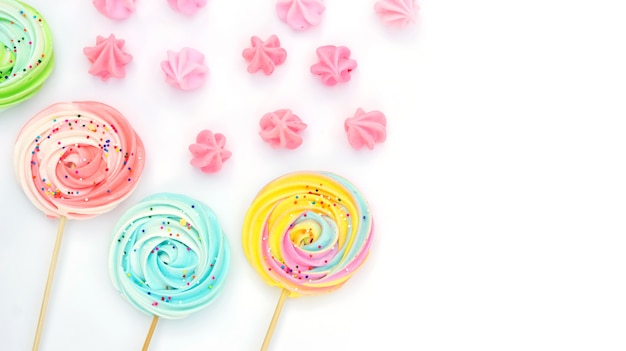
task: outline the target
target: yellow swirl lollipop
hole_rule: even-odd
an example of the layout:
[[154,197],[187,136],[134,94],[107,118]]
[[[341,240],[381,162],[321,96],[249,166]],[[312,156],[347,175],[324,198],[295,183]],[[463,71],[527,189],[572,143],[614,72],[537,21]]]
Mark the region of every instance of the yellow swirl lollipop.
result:
[[267,284],[281,288],[282,293],[262,349],[266,349],[285,298],[329,292],[342,286],[366,260],[372,242],[373,222],[366,200],[353,184],[344,178],[328,172],[297,172],[285,175],[271,182],[261,190],[249,208],[244,221],[242,242],[245,255],[252,266]]

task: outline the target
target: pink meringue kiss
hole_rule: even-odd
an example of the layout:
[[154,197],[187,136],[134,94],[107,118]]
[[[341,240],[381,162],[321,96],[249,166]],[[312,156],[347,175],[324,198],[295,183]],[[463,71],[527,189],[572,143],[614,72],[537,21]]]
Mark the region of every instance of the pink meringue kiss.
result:
[[190,48],[184,48],[179,52],[167,51],[168,59],[161,62],[161,68],[165,74],[167,83],[179,89],[186,91],[197,89],[203,85],[209,72],[208,68],[204,63],[205,56],[197,50]]
[[260,70],[262,70],[265,75],[271,75],[277,65],[279,65],[285,62],[287,55],[286,50],[280,47],[280,41],[276,35],[271,35],[265,42],[256,36],[251,37],[251,47],[244,49],[242,54],[244,58],[249,64],[247,70],[250,73],[254,73]]
[[281,148],[294,149],[300,146],[303,140],[299,133],[308,127],[297,115],[293,114],[291,110],[287,109],[283,109],[265,114],[260,121],[261,132],[259,133],[263,141],[269,143],[272,148]]
[[306,30],[313,26],[318,25],[321,21],[321,15],[325,10],[325,6],[323,0],[278,0],[276,4],[276,11],[280,19],[296,30]]
[[347,134],[348,141],[353,148],[358,150],[364,146],[367,146],[370,150],[373,149],[376,143],[383,143],[386,139],[386,117],[381,111],[375,111],[365,112],[362,108],[358,108],[354,116],[345,120],[344,127]]
[[319,61],[319,62],[313,65],[310,70],[312,74],[321,77],[322,83],[328,86],[332,86],[338,83],[348,82],[351,77],[350,75],[353,70],[357,68],[357,62],[354,60],[349,58],[351,53],[347,47],[341,46],[340,47],[329,45],[320,47],[316,51]]
[[170,6],[175,10],[186,15],[192,15],[196,13],[200,9],[206,5],[207,0],[167,0]]
[[222,169],[223,163],[231,157],[232,153],[225,149],[226,138],[222,134],[218,133],[215,134],[209,130],[202,130],[197,136],[196,143],[190,145],[188,150],[192,153],[193,157],[190,163],[193,166],[198,168],[205,173],[215,173]]
[[104,81],[111,77],[120,78],[125,78],[125,65],[131,62],[133,57],[129,54],[123,51],[123,47],[126,41],[116,39],[112,33],[108,38],[97,36],[95,47],[84,47],[83,52],[92,64],[88,72],[94,76],[98,76]]
[[93,4],[98,11],[107,17],[113,19],[120,20],[128,18],[135,10],[136,8],[135,4],[137,0],[93,0]]
[[419,7],[416,3],[416,0],[378,0],[374,6],[374,10],[385,24],[402,28],[405,28],[411,24],[416,23]]

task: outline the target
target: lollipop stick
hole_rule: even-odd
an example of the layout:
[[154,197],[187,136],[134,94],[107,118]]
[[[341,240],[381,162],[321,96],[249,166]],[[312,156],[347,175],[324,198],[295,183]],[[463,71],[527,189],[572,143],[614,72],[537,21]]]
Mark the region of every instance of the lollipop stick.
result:
[[159,317],[155,315],[152,320],[152,322],[149,330],[145,340],[144,344],[142,348],[142,351],[147,351],[153,334],[155,330],[158,320]]
[[48,275],[38,321],[33,347],[33,351],[38,350],[45,317],[47,308],[49,295],[51,288],[54,275],[59,252],[66,220],[66,216],[60,216],[60,219],[54,249],[49,269]]
[[288,290],[283,288],[271,321],[263,343],[260,351],[266,351],[268,347],[274,330],[279,317],[282,310],[283,305],[288,295]]

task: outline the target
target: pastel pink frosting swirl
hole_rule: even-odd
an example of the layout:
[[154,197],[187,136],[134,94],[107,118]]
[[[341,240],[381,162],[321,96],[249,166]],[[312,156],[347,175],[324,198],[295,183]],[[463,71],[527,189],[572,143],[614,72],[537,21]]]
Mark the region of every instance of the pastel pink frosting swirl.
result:
[[50,217],[65,216],[69,219],[84,219],[99,215],[111,210],[130,195],[135,188],[144,168],[145,154],[143,143],[124,116],[118,111],[102,102],[86,102],[56,103],[42,110],[24,125],[17,138],[14,153],[14,169],[16,177],[26,195],[36,207]]
[[93,4],[98,11],[107,17],[114,19],[120,20],[125,19],[131,15],[136,9],[136,0],[93,0]]
[[279,18],[295,30],[306,30],[321,23],[321,15],[325,10],[325,6],[323,0],[278,0],[276,4],[276,10]]

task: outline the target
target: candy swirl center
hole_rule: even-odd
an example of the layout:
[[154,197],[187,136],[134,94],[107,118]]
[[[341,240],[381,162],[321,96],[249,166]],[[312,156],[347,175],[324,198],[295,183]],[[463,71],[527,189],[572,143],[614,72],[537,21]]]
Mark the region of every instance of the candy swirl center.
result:
[[94,184],[101,183],[106,177],[106,170],[108,165],[101,149],[90,145],[84,145],[83,147],[69,148],[61,157],[59,162],[57,163],[56,172],[57,179],[61,181],[61,185],[66,188],[81,189],[89,188]]

